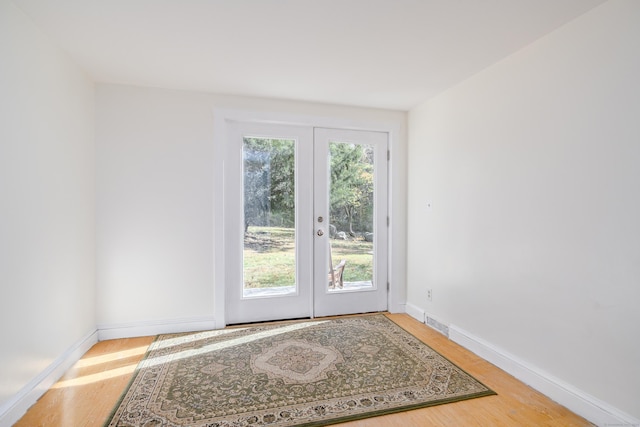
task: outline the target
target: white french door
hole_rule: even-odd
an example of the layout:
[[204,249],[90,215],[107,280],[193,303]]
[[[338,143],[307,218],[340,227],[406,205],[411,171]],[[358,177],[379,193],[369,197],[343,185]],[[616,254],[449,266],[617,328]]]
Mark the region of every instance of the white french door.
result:
[[239,122],[230,126],[225,180],[226,316],[227,324],[333,315],[387,310],[387,133]]
[[[314,316],[323,316],[387,310],[387,133],[317,128],[314,131],[314,293]],[[335,284],[336,274],[342,275]]]
[[225,188],[225,206],[226,292],[225,316],[227,324],[308,317],[312,316],[313,226],[309,219],[313,214],[312,192],[308,188],[313,179],[313,132],[312,128],[248,123],[236,123],[230,127]]

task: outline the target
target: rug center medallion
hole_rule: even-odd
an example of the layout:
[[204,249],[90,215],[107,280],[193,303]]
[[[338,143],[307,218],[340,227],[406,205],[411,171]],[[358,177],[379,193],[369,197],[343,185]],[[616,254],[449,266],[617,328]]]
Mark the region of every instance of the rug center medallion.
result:
[[287,384],[315,382],[327,378],[327,372],[336,369],[335,364],[344,361],[339,351],[332,346],[323,346],[299,340],[287,340],[265,350],[259,355],[252,358],[251,367],[254,373],[265,373],[270,379],[280,378]]

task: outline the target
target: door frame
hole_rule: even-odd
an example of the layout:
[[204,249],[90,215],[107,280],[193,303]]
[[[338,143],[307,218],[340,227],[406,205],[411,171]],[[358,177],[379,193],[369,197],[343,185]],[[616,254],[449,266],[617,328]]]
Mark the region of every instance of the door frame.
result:
[[282,113],[218,108],[213,108],[213,145],[214,179],[213,238],[214,292],[213,311],[216,327],[221,328],[226,326],[226,283],[228,272],[226,267],[225,250],[228,239],[232,238],[226,227],[230,213],[226,212],[228,191],[226,191],[227,167],[231,161],[229,154],[230,123],[243,122],[299,126],[322,127],[340,129],[384,132],[388,133],[388,148],[391,158],[388,168],[388,209],[387,213],[389,220],[387,253],[388,279],[387,307],[389,312],[405,312],[405,285],[395,278],[405,276],[398,271],[406,265],[405,261],[395,258],[392,244],[394,232],[402,234],[401,224],[394,222],[391,206],[395,199],[393,192],[394,148],[398,143],[401,130],[399,125],[374,121]]

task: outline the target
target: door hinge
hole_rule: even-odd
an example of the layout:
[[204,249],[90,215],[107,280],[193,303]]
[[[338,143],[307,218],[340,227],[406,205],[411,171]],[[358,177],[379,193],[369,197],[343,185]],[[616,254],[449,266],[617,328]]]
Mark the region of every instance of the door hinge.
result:
[[390,161],[390,150],[387,150],[387,160]]
[[391,290],[390,289],[390,284],[391,283],[387,282],[387,291]]
[[387,227],[389,227],[390,223],[390,218],[391,217],[387,216]]

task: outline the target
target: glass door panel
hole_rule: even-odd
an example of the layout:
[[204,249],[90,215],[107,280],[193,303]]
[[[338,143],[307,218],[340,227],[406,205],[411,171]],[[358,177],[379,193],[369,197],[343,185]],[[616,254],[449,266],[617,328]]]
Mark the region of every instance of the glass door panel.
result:
[[329,264],[327,269],[329,273],[328,288],[329,292],[342,292],[372,288],[374,281],[374,205],[374,147],[367,144],[357,144],[345,142],[329,142],[328,159],[329,171]]
[[244,238],[243,265],[243,298],[250,298],[292,294],[297,293],[296,278],[296,234],[295,177],[295,140],[245,137],[243,145]]

